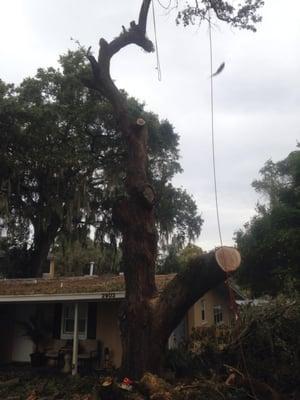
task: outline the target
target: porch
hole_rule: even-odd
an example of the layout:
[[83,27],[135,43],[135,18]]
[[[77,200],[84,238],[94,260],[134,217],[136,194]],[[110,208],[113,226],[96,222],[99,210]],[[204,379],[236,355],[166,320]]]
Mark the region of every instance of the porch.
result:
[[[106,368],[119,368],[121,361],[121,343],[118,325],[118,311],[121,299],[92,301],[67,299],[59,302],[55,301],[39,302],[19,302],[0,304],[0,329],[1,333],[0,350],[0,364],[17,363],[32,363],[33,354],[38,350],[40,357],[36,365],[45,365],[66,373],[77,374],[78,369],[85,371],[95,369],[102,370]],[[34,339],[32,330],[39,330],[38,344]]]

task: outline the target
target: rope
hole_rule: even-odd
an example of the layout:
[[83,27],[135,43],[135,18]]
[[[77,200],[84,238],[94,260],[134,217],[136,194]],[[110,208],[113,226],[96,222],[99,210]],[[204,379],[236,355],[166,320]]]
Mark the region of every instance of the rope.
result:
[[172,0],[169,0],[169,2],[167,6],[166,6],[159,0],[157,0],[160,6],[166,10],[170,10],[169,9],[171,5]]
[[[215,202],[217,220],[219,239],[221,247],[223,249],[223,242],[220,219],[217,180],[216,168],[215,145],[214,120],[214,105],[213,70],[213,52],[212,37],[211,20],[210,9],[209,12],[208,20],[209,32],[209,37],[210,59],[210,90],[211,122],[211,132],[212,154],[213,173]],[[229,297],[230,307],[234,314],[237,322],[240,317],[234,293],[229,283],[229,276],[227,270],[225,275],[227,276],[226,283],[228,290]],[[240,352],[243,364],[252,394],[255,400],[258,400],[254,388],[253,383],[250,376],[244,351],[242,343],[240,339],[238,339],[238,343],[240,348]],[[226,266],[225,260],[225,256],[223,252],[222,252],[224,263]]]
[[159,53],[158,44],[158,39],[156,23],[156,17],[155,13],[154,0],[152,0],[152,9],[153,23],[155,40],[156,56],[156,62],[157,66],[156,67],[158,75],[158,80],[160,81],[162,80],[162,76],[161,69]]
[[218,233],[219,235],[220,245],[223,246],[223,242],[221,230],[221,227],[219,211],[218,190],[217,186],[216,169],[215,145],[214,122],[214,102],[213,79],[213,52],[211,26],[211,17],[209,13],[208,24],[209,22],[209,35],[210,57],[210,83],[211,115],[211,132],[212,154],[213,171],[214,187],[215,203],[217,219]]

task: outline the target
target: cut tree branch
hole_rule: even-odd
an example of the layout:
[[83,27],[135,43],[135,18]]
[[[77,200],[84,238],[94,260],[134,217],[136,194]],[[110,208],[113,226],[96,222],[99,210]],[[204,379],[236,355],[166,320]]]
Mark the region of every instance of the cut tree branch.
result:
[[155,309],[156,320],[158,321],[157,329],[167,335],[166,340],[172,331],[181,321],[189,308],[208,291],[215,287],[228,278],[229,274],[233,272],[239,267],[241,259],[238,251],[231,247],[221,247],[219,249],[192,259],[185,270],[177,274],[171,282],[166,287],[159,297]]

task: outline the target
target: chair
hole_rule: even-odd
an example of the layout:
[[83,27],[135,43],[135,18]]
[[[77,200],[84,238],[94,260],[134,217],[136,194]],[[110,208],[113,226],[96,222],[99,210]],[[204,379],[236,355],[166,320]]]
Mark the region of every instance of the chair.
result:
[[52,344],[51,347],[45,349],[45,357],[47,361],[47,364],[49,361],[49,364],[57,367],[61,367],[63,364],[64,355],[62,350],[65,345],[65,341],[59,340],[54,339],[51,344]]
[[98,341],[94,340],[90,341],[87,340],[82,343],[82,348],[84,345],[84,349],[81,350],[78,355],[79,368],[80,368],[89,372],[90,372],[96,369],[100,368],[101,363],[102,359],[102,348],[103,350],[102,342],[98,340]]
[[96,346],[97,346],[95,350],[90,351],[90,356],[91,364],[98,368],[100,367],[102,359],[103,347],[102,342],[99,340],[98,339]]

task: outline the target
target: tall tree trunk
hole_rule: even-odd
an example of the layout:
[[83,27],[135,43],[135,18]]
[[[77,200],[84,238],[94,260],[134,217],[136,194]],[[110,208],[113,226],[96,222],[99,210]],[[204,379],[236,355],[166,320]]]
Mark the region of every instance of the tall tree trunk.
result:
[[131,21],[129,30],[124,28],[121,34],[109,43],[101,37],[98,61],[88,50],[87,57],[90,61],[93,75],[91,80],[84,80],[86,86],[99,92],[111,102],[127,147],[126,180],[126,195],[114,206],[113,217],[122,234],[123,239],[122,246],[123,260],[126,289],[126,300],[120,317],[123,351],[122,366],[124,374],[138,379],[146,370],[158,372],[161,365],[161,359],[169,337],[191,305],[207,291],[226,279],[225,269],[229,270],[231,258],[234,259],[232,270],[240,263],[236,250],[222,249],[221,253],[224,263],[217,261],[214,252],[202,256],[191,263],[185,272],[179,274],[159,295],[155,285],[155,265],[157,253],[157,238],[154,215],[155,194],[148,180],[147,173],[148,158],[147,153],[147,125],[141,117],[136,121],[130,120],[127,103],[122,92],[117,88],[110,75],[110,60],[117,52],[129,44],[136,44],[148,52],[154,50],[152,42],[146,37],[146,23],[151,0],[142,0],[138,23]]
[[41,277],[43,272],[43,267],[47,259],[48,254],[57,234],[61,222],[58,216],[54,215],[48,223],[47,227],[42,226],[39,224],[34,224],[34,238],[33,242],[32,247],[29,252],[29,256],[26,261],[25,269],[27,277]]
[[144,350],[152,347],[152,328],[153,314],[150,301],[158,295],[155,284],[155,265],[157,253],[157,237],[154,214],[155,193],[148,182],[147,173],[147,126],[143,120],[139,119],[136,124],[131,127],[130,135],[126,136],[128,149],[126,186],[127,196],[120,201],[115,210],[115,219],[118,223],[123,237],[122,249],[126,290],[126,301],[121,318],[121,324],[123,348],[123,371],[131,376],[138,376],[140,372],[149,369],[151,364],[150,353]]

